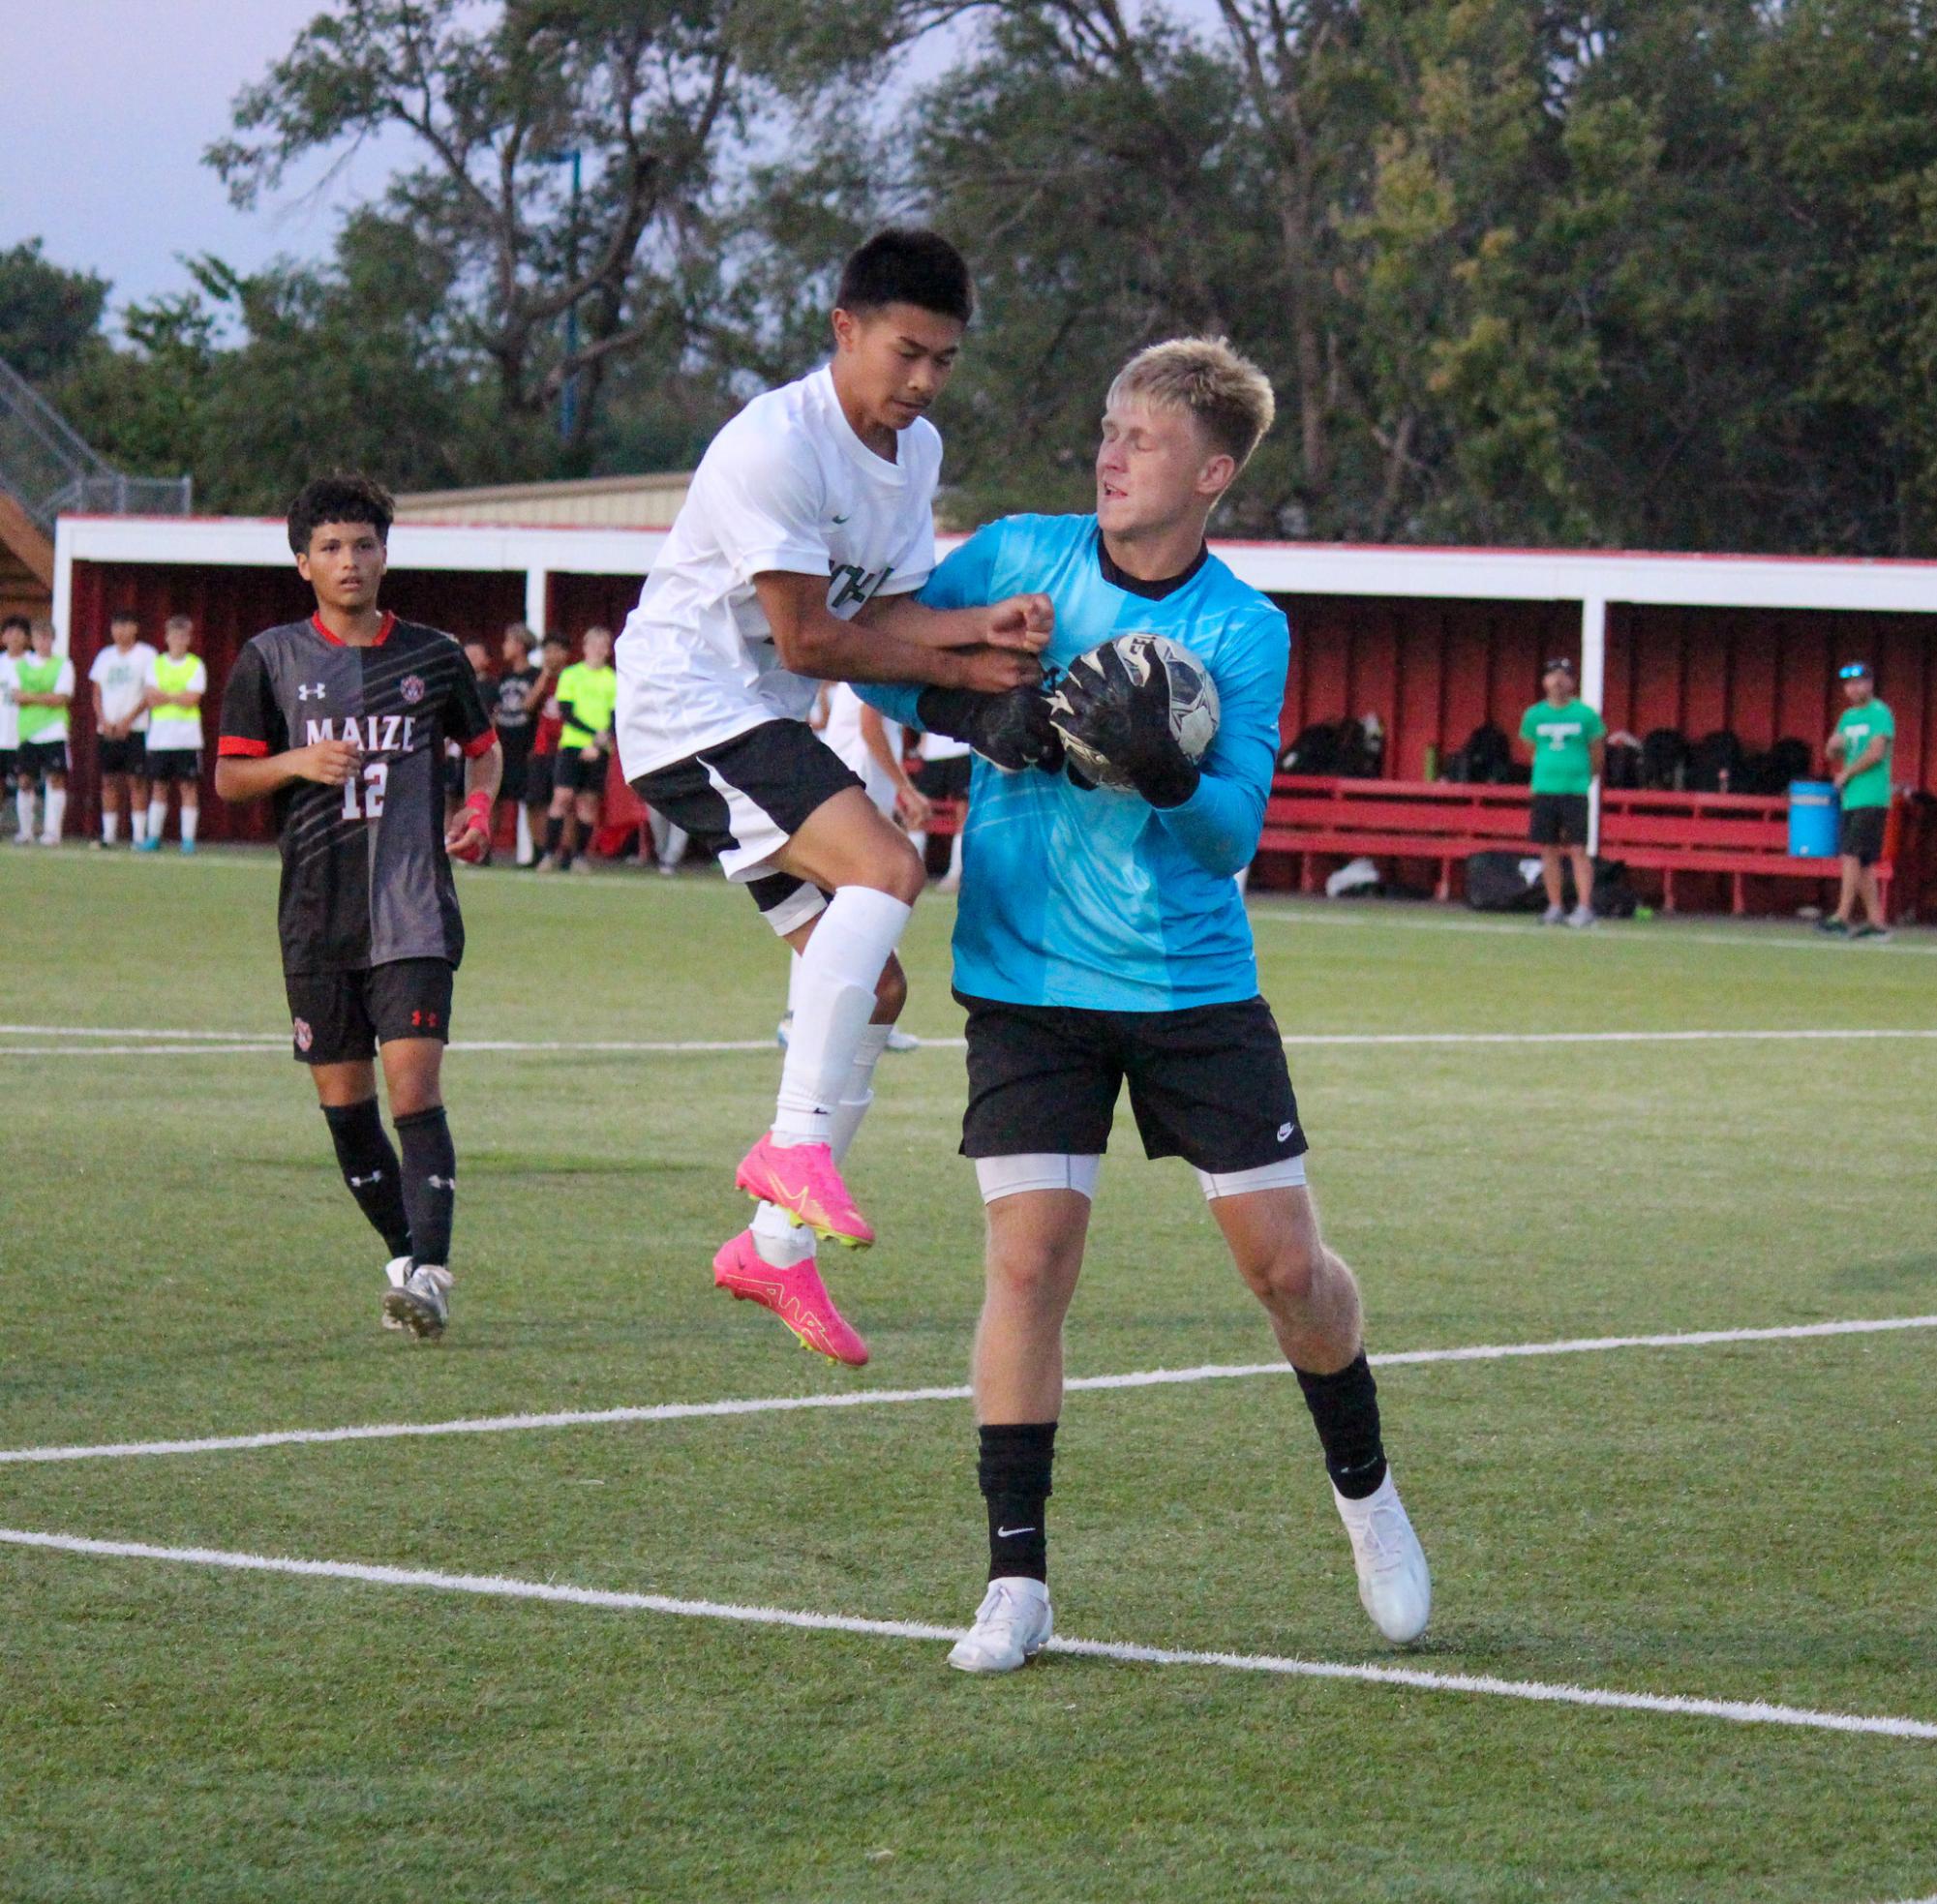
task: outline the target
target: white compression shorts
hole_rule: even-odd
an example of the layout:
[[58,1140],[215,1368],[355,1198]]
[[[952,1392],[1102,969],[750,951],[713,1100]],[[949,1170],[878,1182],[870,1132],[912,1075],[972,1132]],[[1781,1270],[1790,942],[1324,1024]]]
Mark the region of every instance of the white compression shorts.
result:
[[[1027,1192],[1069,1190],[1094,1201],[1103,1158],[1096,1154],[1031,1153],[975,1159],[978,1183],[985,1204]],[[1275,1188],[1303,1188],[1308,1183],[1304,1154],[1240,1172],[1217,1173],[1195,1171],[1207,1201]]]

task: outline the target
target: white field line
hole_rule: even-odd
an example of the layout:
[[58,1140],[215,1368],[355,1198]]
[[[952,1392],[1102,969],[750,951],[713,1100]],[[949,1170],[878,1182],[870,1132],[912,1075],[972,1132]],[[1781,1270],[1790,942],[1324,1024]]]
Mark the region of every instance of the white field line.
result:
[[172,1040],[178,1042],[259,1042],[277,1035],[273,1029],[254,1031],[190,1030],[120,1027],[110,1028],[36,1024],[0,1023],[0,1034],[41,1036],[76,1039]]
[[[1900,933],[1883,946],[1855,942],[1812,931],[1807,935],[1750,926],[1728,932],[1693,930],[1672,922],[1658,931],[1650,923],[1599,922],[1589,933],[1567,932],[1567,941],[1587,939],[1603,944],[1660,947],[1683,945],[1866,955],[1873,953],[1937,955],[1937,943],[1926,943],[1927,935],[1920,931],[1915,942],[1906,942]],[[1374,911],[1325,913],[1310,905],[1292,908],[1255,899],[1248,909],[1253,922],[1284,926],[1305,925],[1539,937],[1561,943],[1561,931],[1533,922],[1486,922],[1459,917],[1382,917]]]
[[[0,1544],[105,1558],[134,1559],[507,1599],[560,1603],[602,1609],[943,1644],[960,1638],[960,1629],[911,1621],[879,1619],[434,1570],[257,1555],[225,1550],[169,1547],[0,1527]],[[1541,1703],[1937,1741],[1937,1724],[1910,1718],[1818,1710],[1768,1703],[1630,1692],[1389,1666],[1314,1661],[1290,1657],[1196,1650],[1061,1637],[1048,1642],[1050,1651],[1128,1663],[1196,1667],[1498,1697]]]
[[[47,1445],[0,1450],[0,1466],[244,1451],[294,1445],[489,1434],[965,1400],[972,1394],[965,1384],[917,1388],[849,1390],[802,1396],[747,1398],[466,1418],[425,1423],[373,1423],[323,1429],[268,1431],[235,1436],[118,1443]],[[1572,1339],[1534,1344],[1475,1345],[1376,1353],[1368,1359],[1375,1368],[1539,1358],[1642,1348],[1677,1348],[1937,1329],[1937,1315],[1712,1331]],[[1223,1365],[1073,1377],[1064,1384],[1071,1390],[1131,1389],[1286,1375],[1289,1367],[1283,1361]]]
[[[1937,1028],[1826,1027],[1286,1034],[1281,1041],[1287,1048],[1458,1047],[1736,1043],[1922,1042],[1937,1040]],[[287,1051],[288,1040],[256,1034],[151,1029],[100,1030],[94,1028],[0,1024],[0,1035],[50,1037],[65,1040],[115,1039],[151,1040],[155,1043],[0,1046],[0,1057],[63,1056],[70,1057],[257,1054]],[[773,1039],[684,1041],[457,1040],[447,1047],[454,1053],[664,1055],[759,1053],[775,1049]],[[923,1037],[918,1042],[923,1049],[962,1050],[963,1037]]]

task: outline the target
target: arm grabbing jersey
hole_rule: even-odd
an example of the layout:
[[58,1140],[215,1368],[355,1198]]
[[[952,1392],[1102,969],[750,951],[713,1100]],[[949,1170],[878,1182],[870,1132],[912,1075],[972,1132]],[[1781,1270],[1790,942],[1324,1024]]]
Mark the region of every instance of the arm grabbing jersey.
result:
[[[1290,635],[1283,614],[1212,557],[1174,590],[1153,600],[1105,579],[1094,517],[1016,517],[985,527],[939,566],[921,598],[938,609],[981,605],[1021,590],[1042,589],[1055,601],[1056,630],[1044,662],[1060,666],[1101,642],[1135,631],[1159,632],[1188,647],[1206,664],[1219,690],[1223,717],[1195,795],[1163,812],[1134,794],[1074,788],[1066,778],[1040,772],[1004,773],[979,759],[975,767],[955,931],[956,985],[971,996],[1095,1009],[1162,1010],[1250,998],[1257,989],[1249,922],[1232,879],[1256,850],[1275,760]],[[859,691],[891,717],[919,726],[918,689],[869,686]]]

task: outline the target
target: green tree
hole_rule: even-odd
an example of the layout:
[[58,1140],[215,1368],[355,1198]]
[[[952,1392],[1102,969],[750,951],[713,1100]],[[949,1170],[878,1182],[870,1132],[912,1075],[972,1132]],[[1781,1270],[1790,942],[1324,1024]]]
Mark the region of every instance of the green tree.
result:
[[68,271],[45,258],[43,239],[34,238],[0,253],[0,358],[31,382],[42,383],[69,369],[97,338],[108,292],[108,281],[91,272]]
[[297,160],[401,128],[422,156],[393,178],[380,210],[443,256],[456,334],[493,367],[502,414],[515,425],[545,413],[570,393],[566,462],[581,467],[590,458],[606,380],[615,364],[654,345],[682,344],[692,311],[715,286],[716,200],[729,159],[763,118],[814,88],[858,76],[894,31],[889,0],[864,0],[837,11],[811,3],[746,6],[731,0],[512,0],[484,11],[466,0],[349,0],[303,29],[290,52],[237,101],[235,134],[208,153],[239,204],[254,204]]

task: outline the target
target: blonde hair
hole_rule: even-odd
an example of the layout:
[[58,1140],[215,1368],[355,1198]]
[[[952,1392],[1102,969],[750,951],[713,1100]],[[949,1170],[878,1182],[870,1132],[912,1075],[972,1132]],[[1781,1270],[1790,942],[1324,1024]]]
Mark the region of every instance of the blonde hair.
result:
[[1111,407],[1124,400],[1140,400],[1157,407],[1182,409],[1194,416],[1217,450],[1229,454],[1241,471],[1272,425],[1277,408],[1271,384],[1265,374],[1223,338],[1195,337],[1169,340],[1145,348],[1126,364],[1110,385],[1106,401]]

